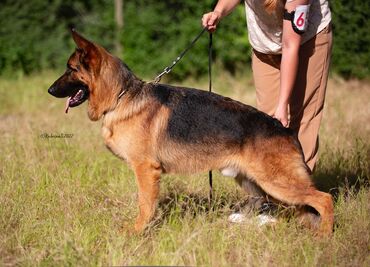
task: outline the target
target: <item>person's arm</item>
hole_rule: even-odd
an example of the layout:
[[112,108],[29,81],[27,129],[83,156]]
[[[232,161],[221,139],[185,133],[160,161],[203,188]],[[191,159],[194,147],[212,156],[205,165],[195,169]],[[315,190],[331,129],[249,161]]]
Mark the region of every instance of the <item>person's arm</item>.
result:
[[202,18],[202,23],[203,27],[207,28],[208,31],[213,32],[215,31],[218,23],[221,19],[231,13],[234,8],[240,3],[240,0],[219,0],[215,8],[214,7],[214,11],[204,14]]
[[[301,36],[293,30],[292,25],[290,20],[284,20],[283,23],[282,46],[282,55],[280,75],[280,90],[278,104],[274,114],[274,117],[281,121],[282,124],[287,128],[289,123],[288,118],[288,106],[290,97],[292,92],[296,77],[298,67],[299,59],[299,52],[301,40]],[[296,6],[300,5],[304,5],[308,4],[309,0],[296,0],[285,4],[285,8],[289,12],[295,10]]]

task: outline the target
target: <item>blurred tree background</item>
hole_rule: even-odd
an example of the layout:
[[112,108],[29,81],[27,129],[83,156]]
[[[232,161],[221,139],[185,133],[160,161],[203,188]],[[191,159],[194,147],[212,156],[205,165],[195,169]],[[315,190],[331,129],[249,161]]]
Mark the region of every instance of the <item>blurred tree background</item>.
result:
[[[73,26],[86,37],[100,44],[121,58],[141,77],[153,77],[173,60],[201,30],[200,21],[203,13],[212,9],[216,1],[210,0],[199,1],[193,0],[178,0],[156,1],[123,0],[123,26],[119,26],[115,18],[115,0],[0,0],[0,75],[21,75],[52,68],[60,69],[65,67],[66,60],[74,48],[69,29]],[[331,2],[333,17],[335,44],[333,54],[333,70],[345,78],[369,78],[370,46],[370,23],[366,15],[370,13],[370,6],[367,1],[352,1],[336,0]],[[240,5],[235,12],[223,20],[215,35],[214,46],[214,55],[217,65],[232,73],[249,67],[250,57],[250,47],[247,40],[244,6]],[[207,72],[207,47],[208,39],[205,34],[171,74],[171,78],[183,79],[189,76],[198,77]]]

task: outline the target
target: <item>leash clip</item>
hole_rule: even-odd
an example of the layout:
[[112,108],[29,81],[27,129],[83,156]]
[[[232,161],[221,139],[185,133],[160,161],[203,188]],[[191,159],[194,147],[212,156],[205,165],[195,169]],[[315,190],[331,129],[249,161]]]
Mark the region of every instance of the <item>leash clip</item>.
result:
[[156,84],[158,84],[160,82],[161,78],[166,72],[163,72],[161,73],[155,78],[153,82]]
[[167,67],[166,67],[163,72],[167,74],[167,73],[171,72],[171,68]]
[[154,80],[155,85],[156,84],[159,83],[163,75],[168,74],[170,71],[171,73],[172,68],[167,67],[157,76],[156,77]]

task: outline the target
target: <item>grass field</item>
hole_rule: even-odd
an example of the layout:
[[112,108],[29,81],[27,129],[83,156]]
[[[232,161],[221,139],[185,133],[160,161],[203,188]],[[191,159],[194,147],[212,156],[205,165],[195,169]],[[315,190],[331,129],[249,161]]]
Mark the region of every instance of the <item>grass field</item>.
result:
[[[177,176],[164,176],[161,183],[161,195],[158,210],[153,224],[145,234],[137,236],[129,234],[125,231],[133,221],[137,213],[135,180],[132,171],[105,148],[100,133],[100,122],[90,122],[87,117],[85,104],[64,115],[64,100],[52,98],[46,90],[59,75],[51,71],[41,74],[14,80],[0,79],[0,266],[55,266],[164,265],[221,266],[370,266],[370,192],[369,188],[370,168],[370,84],[352,81],[348,82],[333,78],[329,82],[324,118],[321,130],[321,156],[314,178],[319,188],[331,192],[335,197],[335,231],[332,238],[324,240],[316,239],[310,231],[300,227],[294,220],[283,220],[272,228],[261,228],[253,223],[230,225],[226,220],[236,204],[242,202],[245,197],[232,179],[222,177],[216,172],[214,180],[215,198],[210,212],[207,199],[209,187],[206,173],[189,177]],[[249,77],[233,77],[216,72],[214,84],[215,91],[253,105],[254,101],[253,86]],[[186,85],[207,88],[207,82],[187,80]],[[62,138],[54,137],[61,134],[67,134]]]

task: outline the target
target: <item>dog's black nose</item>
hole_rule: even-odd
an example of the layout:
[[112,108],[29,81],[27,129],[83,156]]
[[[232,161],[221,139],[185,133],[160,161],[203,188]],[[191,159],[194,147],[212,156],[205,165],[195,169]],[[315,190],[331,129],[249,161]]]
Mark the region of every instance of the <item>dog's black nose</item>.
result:
[[51,87],[48,89],[48,93],[52,95],[53,95],[53,87]]
[[60,94],[57,89],[53,84],[48,90],[48,93],[55,97],[63,97],[65,96],[60,96]]

